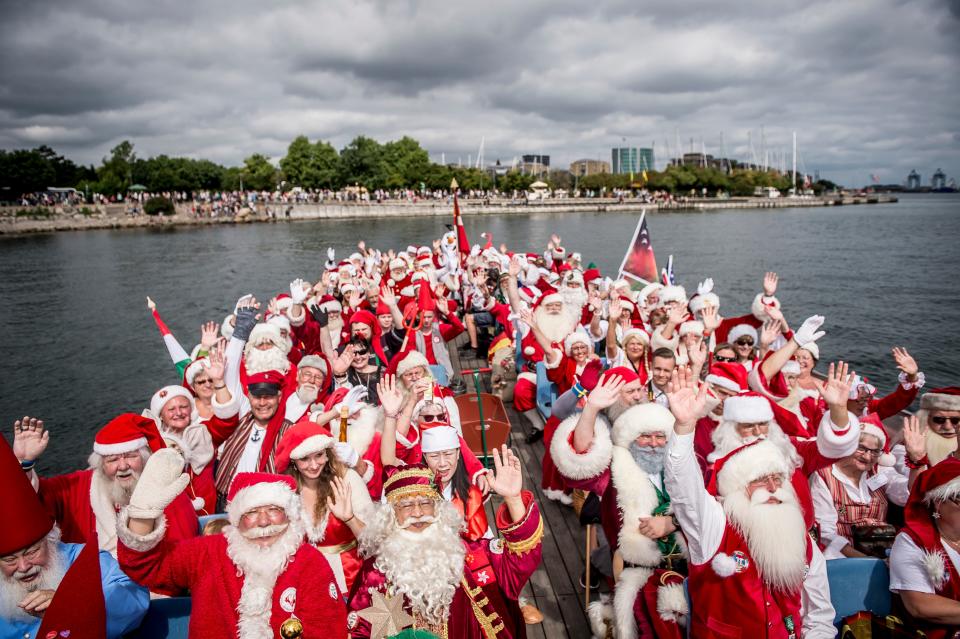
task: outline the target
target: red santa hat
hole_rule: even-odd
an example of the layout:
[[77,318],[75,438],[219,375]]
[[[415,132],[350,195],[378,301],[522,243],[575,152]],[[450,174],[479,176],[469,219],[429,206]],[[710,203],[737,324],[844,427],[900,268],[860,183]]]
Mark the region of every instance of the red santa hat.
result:
[[683,305],[687,305],[687,297],[684,287],[677,285],[670,285],[664,287],[660,292],[660,307],[671,302],[678,302]]
[[731,344],[741,337],[747,336],[753,339],[755,345],[758,341],[758,334],[756,328],[748,324],[738,324],[731,329],[728,334],[728,340]]
[[595,268],[590,268],[583,272],[583,283],[588,284],[597,280],[601,280],[602,278],[601,272]]
[[32,545],[47,535],[53,527],[54,522],[40,501],[37,493],[5,438],[0,437],[0,483],[4,491],[4,512],[10,524],[0,527],[0,556],[9,555]]
[[196,359],[188,365],[184,372],[184,381],[186,385],[192,389],[194,380],[199,373],[202,372],[204,363],[210,363],[207,357]]
[[182,397],[187,399],[190,405],[191,411],[195,409],[195,402],[194,397],[190,390],[181,385],[169,385],[158,390],[152,397],[150,403],[150,411],[156,418],[160,418],[161,412],[168,402],[176,397]]
[[880,446],[883,450],[882,454],[878,458],[877,462],[880,466],[889,467],[895,466],[896,461],[895,456],[891,454],[887,435],[885,428],[879,418],[874,412],[860,418],[861,434],[872,435],[878,439]]
[[392,270],[398,269],[402,269],[406,270],[407,264],[405,260],[399,257],[395,257],[389,261],[389,269]]
[[564,348],[564,352],[568,357],[572,356],[572,348],[577,344],[582,344],[590,351],[592,351],[592,343],[588,335],[580,331],[576,330],[565,338],[563,344]]
[[759,393],[749,392],[735,397],[731,397],[724,401],[723,412],[723,420],[731,422],[753,424],[770,422],[775,417],[769,401]]
[[369,311],[365,309],[359,309],[350,316],[350,321],[351,329],[354,324],[362,324],[368,326],[372,332],[376,332],[378,325],[376,317]]
[[289,428],[282,437],[278,445],[275,460],[276,470],[281,473],[285,472],[289,466],[291,460],[298,460],[331,447],[336,443],[330,431],[325,427],[310,421],[301,421]]
[[391,308],[381,299],[383,298],[378,298],[376,309],[376,316],[392,314]]
[[255,396],[278,395],[283,385],[284,377],[279,371],[270,370],[247,376],[246,382],[246,392]]
[[780,474],[788,478],[792,475],[792,464],[772,441],[766,440],[756,440],[748,444],[738,447],[714,463],[714,473],[707,487],[711,495],[723,497],[745,489],[749,483],[767,475]]
[[869,383],[867,379],[857,374],[855,374],[849,390],[848,399],[855,400],[859,398],[861,392],[869,396],[873,396],[877,391],[876,387]]
[[400,359],[396,367],[396,375],[399,377],[405,373],[413,369],[421,366],[427,368],[429,367],[429,362],[423,354],[416,350],[412,350]]
[[440,424],[442,425],[434,425],[428,428],[423,428],[421,435],[421,450],[424,454],[456,449],[460,449],[460,440],[459,435],[456,429],[448,425]]
[[243,515],[253,509],[265,506],[276,506],[284,509],[289,519],[297,521],[300,517],[300,505],[296,490],[296,482],[292,476],[261,472],[243,472],[236,475],[229,486],[226,509],[231,525],[238,526]]
[[615,376],[620,376],[622,380],[626,385],[634,381],[639,381],[639,374],[630,367],[622,366],[617,367],[612,367],[603,373],[602,380],[612,379]]
[[342,312],[342,305],[338,300],[331,295],[325,294],[319,299],[319,307],[321,311],[328,312]]
[[742,393],[748,390],[749,386],[748,381],[748,373],[744,367],[736,362],[716,362],[710,367],[709,372],[704,381],[712,385],[719,386],[734,393]]
[[628,314],[632,314],[634,309],[634,305],[629,299],[625,298],[619,298],[619,302],[622,309],[624,311]]
[[702,322],[698,321],[686,321],[681,324],[679,328],[679,335],[682,337],[689,334],[693,334],[702,336],[705,330]]
[[929,468],[918,476],[911,490],[904,512],[905,526],[902,531],[910,536],[914,543],[924,551],[924,567],[935,588],[941,588],[949,574],[947,570],[941,537],[934,518],[935,506],[949,499],[956,499],[960,494],[960,461],[949,455],[941,462]]
[[42,620],[35,636],[42,639],[50,638],[63,639],[106,639],[107,620],[97,537],[95,529],[92,535],[71,565],[56,589],[55,594],[49,606],[43,614]]
[[155,423],[153,419],[131,413],[123,413],[112,420],[100,429],[96,434],[93,447],[93,452],[102,456],[116,455],[132,452],[147,446],[153,453],[165,446]]
[[657,403],[650,402],[636,405],[629,408],[615,420],[611,434],[613,442],[616,446],[627,448],[642,434],[659,432],[668,436],[673,430],[675,419],[670,411]]
[[933,389],[921,397],[920,406],[920,410],[931,410],[960,411],[960,387],[944,387]]
[[689,301],[689,308],[692,313],[697,313],[703,310],[707,305],[715,308],[719,306],[719,298],[715,293],[710,292],[696,295]]
[[583,275],[581,271],[570,268],[568,268],[562,279],[564,285],[575,283],[582,286],[585,284]]
[[425,496],[437,500],[441,499],[434,472],[424,464],[415,464],[403,466],[388,466],[384,469],[386,477],[383,488],[383,495],[388,503],[393,504],[404,498],[414,496]]
[[535,307],[538,307],[542,305],[556,303],[563,303],[563,298],[557,291],[552,291],[548,293],[541,296],[536,302]]
[[288,311],[293,305],[293,300],[289,294],[283,293],[278,295],[275,299],[275,305],[278,311],[279,312]]

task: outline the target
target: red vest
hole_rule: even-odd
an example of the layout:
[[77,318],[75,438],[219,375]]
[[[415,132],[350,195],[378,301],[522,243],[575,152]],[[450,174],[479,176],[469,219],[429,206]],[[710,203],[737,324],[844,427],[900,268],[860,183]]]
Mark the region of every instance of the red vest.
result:
[[[699,565],[690,565],[689,585],[691,605],[692,636],[702,639],[725,638],[758,638],[763,637],[781,639],[801,637],[801,593],[787,594],[769,590],[760,577],[746,542],[728,522],[717,554],[723,553],[732,557],[737,563],[737,572],[727,577],[722,577],[716,573],[709,561]],[[812,545],[808,536],[806,558],[808,566],[812,555]],[[789,617],[793,627],[791,633],[785,622]]]
[[[914,530],[909,525],[901,531],[909,536],[920,549],[927,553],[939,552],[944,562],[946,573],[946,577],[942,583],[935,587],[935,594],[960,602],[960,575],[940,541],[938,535],[936,541],[927,541],[928,536]],[[957,627],[947,628],[940,624],[934,624],[914,618],[910,620],[916,628],[923,631],[929,639],[944,639],[954,636],[951,634],[958,631]]]
[[872,524],[885,523],[888,503],[883,487],[875,489],[870,491],[871,501],[865,504],[855,501],[850,498],[844,485],[833,474],[830,467],[816,471],[829,489],[838,516],[837,525],[837,530],[840,535],[852,541],[853,526],[857,524]]

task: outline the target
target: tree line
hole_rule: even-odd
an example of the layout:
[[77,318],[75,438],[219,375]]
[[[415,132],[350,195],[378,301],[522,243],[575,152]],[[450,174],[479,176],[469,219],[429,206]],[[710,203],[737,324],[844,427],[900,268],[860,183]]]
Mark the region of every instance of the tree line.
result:
[[407,188],[432,191],[447,189],[454,178],[464,190],[495,189],[508,193],[525,190],[539,178],[553,188],[589,190],[593,191],[644,188],[682,194],[707,188],[708,193],[726,192],[735,195],[750,195],[756,186],[772,186],[784,190],[789,188],[789,177],[773,172],[739,170],[729,173],[711,168],[672,166],[662,171],[649,171],[645,179],[638,175],[596,174],[578,178],[567,171],[552,171],[541,176],[528,175],[512,169],[497,176],[479,169],[449,166],[433,163],[418,141],[408,136],[384,144],[362,134],[338,151],[328,142],[321,140],[313,142],[301,134],[290,143],[285,156],[275,165],[267,155],[256,153],[246,158],[240,167],[227,167],[208,160],[160,155],[148,158],[138,157],[131,142],[125,140],[114,147],[99,167],[78,165],[46,146],[8,151],[0,149],[0,200],[14,200],[22,194],[43,191],[50,187],[73,187],[86,194],[100,193],[109,196],[125,193],[130,186],[139,185],[152,192],[194,192],[204,190],[246,190],[333,189],[359,185],[370,190]]

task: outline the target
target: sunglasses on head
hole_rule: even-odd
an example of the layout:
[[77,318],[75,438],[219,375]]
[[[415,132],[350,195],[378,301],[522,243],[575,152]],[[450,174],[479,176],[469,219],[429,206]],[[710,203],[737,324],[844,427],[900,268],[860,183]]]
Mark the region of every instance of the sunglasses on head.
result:
[[933,423],[939,425],[944,425],[948,421],[954,426],[960,425],[960,417],[955,416],[953,417],[938,416],[934,416],[930,418]]
[[748,338],[740,338],[735,341],[736,344],[742,346],[753,346],[755,340]]
[[737,361],[737,357],[730,357],[719,355],[714,355],[714,361],[721,362],[726,362],[731,363]]

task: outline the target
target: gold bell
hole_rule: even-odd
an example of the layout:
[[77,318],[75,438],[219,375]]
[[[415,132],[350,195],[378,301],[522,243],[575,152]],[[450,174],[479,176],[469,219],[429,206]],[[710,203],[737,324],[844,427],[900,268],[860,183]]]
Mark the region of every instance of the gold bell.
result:
[[290,617],[281,624],[280,631],[280,636],[284,639],[298,639],[302,636],[303,630],[303,624],[297,617]]

